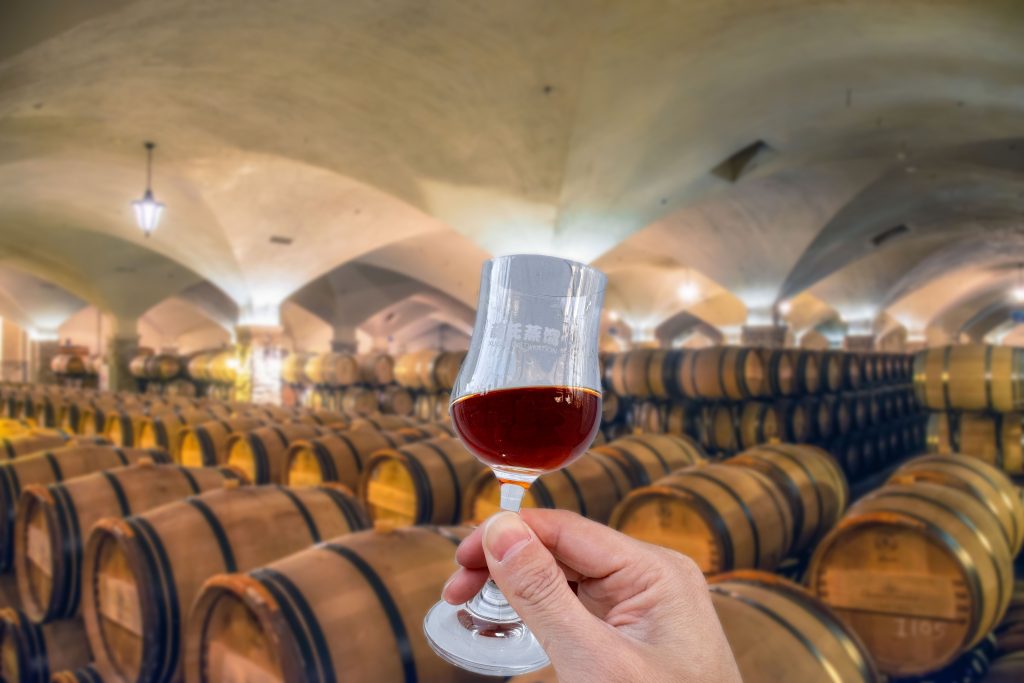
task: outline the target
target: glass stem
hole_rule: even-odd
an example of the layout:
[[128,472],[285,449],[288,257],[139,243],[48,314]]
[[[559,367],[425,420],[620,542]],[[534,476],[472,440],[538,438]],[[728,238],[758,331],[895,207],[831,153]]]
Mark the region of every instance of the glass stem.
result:
[[[492,579],[488,579],[479,593],[466,605],[466,609],[477,618],[498,624],[519,623],[520,618]],[[523,484],[501,482],[500,506],[502,510],[518,513],[527,488]]]

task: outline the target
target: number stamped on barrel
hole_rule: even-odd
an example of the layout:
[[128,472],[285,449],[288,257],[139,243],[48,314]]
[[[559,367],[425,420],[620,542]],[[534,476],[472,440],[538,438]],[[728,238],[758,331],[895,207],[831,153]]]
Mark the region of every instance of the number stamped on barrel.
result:
[[142,635],[142,620],[140,611],[138,594],[135,585],[125,580],[109,576],[102,576],[99,585],[99,611],[103,616],[137,635]]
[[903,639],[907,638],[920,639],[925,638],[939,639],[944,638],[948,630],[948,623],[925,619],[905,618],[901,617],[895,619],[896,627],[895,637]]

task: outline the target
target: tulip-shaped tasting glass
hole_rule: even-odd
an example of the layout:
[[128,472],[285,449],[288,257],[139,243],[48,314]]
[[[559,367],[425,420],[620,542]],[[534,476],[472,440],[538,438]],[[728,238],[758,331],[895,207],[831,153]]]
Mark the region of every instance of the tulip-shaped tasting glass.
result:
[[[453,424],[463,444],[493,471],[501,483],[501,509],[518,512],[525,492],[539,475],[564,467],[584,452],[595,437],[601,414],[600,376],[598,354],[600,314],[607,279],[600,271],[580,263],[546,256],[520,255],[495,258],[485,264],[482,274],[478,310],[470,349],[455,384],[450,409]],[[480,593],[468,603],[454,607],[441,600],[429,611],[423,624],[430,645],[443,659],[472,672],[507,677],[539,669],[549,662],[543,648],[490,579]]]

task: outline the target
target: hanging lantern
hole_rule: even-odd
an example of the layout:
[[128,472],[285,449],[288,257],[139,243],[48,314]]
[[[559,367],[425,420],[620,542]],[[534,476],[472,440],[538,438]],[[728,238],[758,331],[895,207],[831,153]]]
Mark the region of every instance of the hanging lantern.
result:
[[148,141],[144,143],[147,153],[147,180],[145,193],[142,198],[133,202],[133,207],[137,223],[147,237],[156,229],[160,221],[165,206],[154,198],[151,187],[152,167],[152,155],[155,144]]

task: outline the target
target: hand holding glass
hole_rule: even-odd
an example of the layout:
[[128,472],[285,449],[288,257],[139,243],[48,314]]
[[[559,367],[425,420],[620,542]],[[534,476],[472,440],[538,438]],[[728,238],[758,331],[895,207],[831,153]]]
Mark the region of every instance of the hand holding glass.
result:
[[[601,401],[598,350],[599,321],[606,279],[598,270],[582,264],[553,257],[523,255],[496,258],[484,264],[478,310],[470,349],[454,387],[450,411],[454,427],[467,448],[492,469],[501,482],[501,509],[518,512],[524,493],[539,475],[562,468],[584,452],[595,436],[600,421]],[[467,604],[455,607],[441,600],[430,610],[423,624],[429,644],[441,657],[458,666],[484,675],[509,676],[528,673],[549,663],[542,647],[491,580],[481,592]]]

